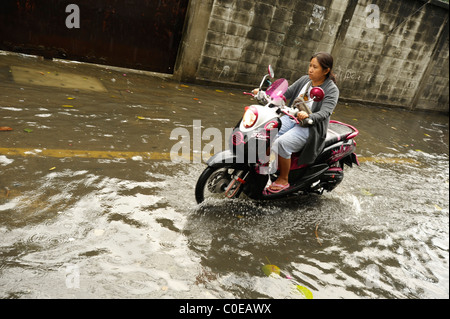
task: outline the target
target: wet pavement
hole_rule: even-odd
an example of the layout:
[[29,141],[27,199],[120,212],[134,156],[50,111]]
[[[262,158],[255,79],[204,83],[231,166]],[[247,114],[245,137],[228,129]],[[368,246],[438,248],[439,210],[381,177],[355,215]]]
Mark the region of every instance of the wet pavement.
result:
[[[449,298],[449,164],[448,116],[423,112],[339,104],[332,119],[352,124],[361,131],[356,140],[361,166],[345,170],[345,180],[333,192],[291,200],[264,203],[241,200],[223,201],[197,206],[194,196],[195,183],[206,165],[195,158],[209,156],[201,152],[209,142],[208,134],[203,135],[200,151],[180,162],[171,160],[170,152],[181,137],[172,133],[178,128],[193,134],[193,121],[201,121],[202,129],[216,128],[225,134],[225,129],[233,127],[242,115],[245,106],[253,102],[238,89],[173,82],[169,76],[69,62],[44,60],[0,52],[0,136],[0,298],[284,298]],[[268,264],[280,270],[267,276]]]

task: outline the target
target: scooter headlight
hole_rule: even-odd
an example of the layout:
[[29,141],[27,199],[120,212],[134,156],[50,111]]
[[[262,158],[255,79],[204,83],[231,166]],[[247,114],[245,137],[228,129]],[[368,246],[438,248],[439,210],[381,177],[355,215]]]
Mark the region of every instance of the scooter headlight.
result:
[[248,107],[247,107],[243,117],[243,124],[245,128],[249,128],[253,126],[256,122],[258,118],[258,112],[256,108],[252,106]]

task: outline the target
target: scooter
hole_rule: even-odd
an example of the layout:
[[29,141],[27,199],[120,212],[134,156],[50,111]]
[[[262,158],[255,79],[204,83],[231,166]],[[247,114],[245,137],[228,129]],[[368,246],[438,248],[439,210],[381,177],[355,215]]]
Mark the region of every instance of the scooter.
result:
[[[288,87],[288,82],[284,79],[279,79],[274,82],[264,92],[262,88],[270,76],[273,80],[274,76],[273,68],[269,65],[268,72],[263,78],[257,94],[245,93],[254,96],[259,103],[245,108],[245,113],[234,129],[229,140],[229,149],[213,155],[207,162],[207,166],[198,179],[195,190],[196,200],[199,204],[206,200],[236,198],[244,195],[253,200],[268,200],[314,193],[321,195],[324,191],[331,191],[342,182],[344,175],[344,165],[351,167],[355,164],[359,166],[354,138],[359,134],[358,130],[351,125],[331,120],[328,127],[327,135],[323,149],[313,164],[305,165],[298,161],[300,153],[292,154],[291,167],[289,178],[290,188],[274,194],[263,192],[267,185],[277,179],[278,172],[275,159],[271,161],[268,152],[281,126],[280,116],[289,116],[300,125],[313,125],[310,118],[308,123],[299,122],[296,115],[301,110],[311,114],[311,109],[300,99],[296,99],[292,107],[287,107],[284,95]],[[319,87],[313,87],[309,96],[318,102],[324,97],[324,91]]]

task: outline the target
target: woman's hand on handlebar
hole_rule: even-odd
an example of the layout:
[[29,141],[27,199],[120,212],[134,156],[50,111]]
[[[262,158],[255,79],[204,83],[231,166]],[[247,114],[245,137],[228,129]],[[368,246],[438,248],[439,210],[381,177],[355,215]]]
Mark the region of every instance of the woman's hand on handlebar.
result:
[[256,97],[259,92],[259,89],[257,88],[253,90],[249,93],[250,92],[242,92],[247,95],[253,95],[251,96]]
[[308,113],[307,113],[304,111],[300,111],[299,113],[298,111],[297,117],[299,121],[301,121],[309,117]]

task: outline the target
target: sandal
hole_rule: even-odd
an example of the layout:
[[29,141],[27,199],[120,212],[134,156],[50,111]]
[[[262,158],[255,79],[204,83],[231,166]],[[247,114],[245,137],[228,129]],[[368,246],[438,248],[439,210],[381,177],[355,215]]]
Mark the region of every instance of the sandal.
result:
[[[264,189],[263,194],[265,195],[276,194],[283,191],[288,189],[290,186],[290,184],[289,183],[285,185],[280,184],[273,182],[270,186]],[[274,189],[271,187],[276,187],[279,189]]]

